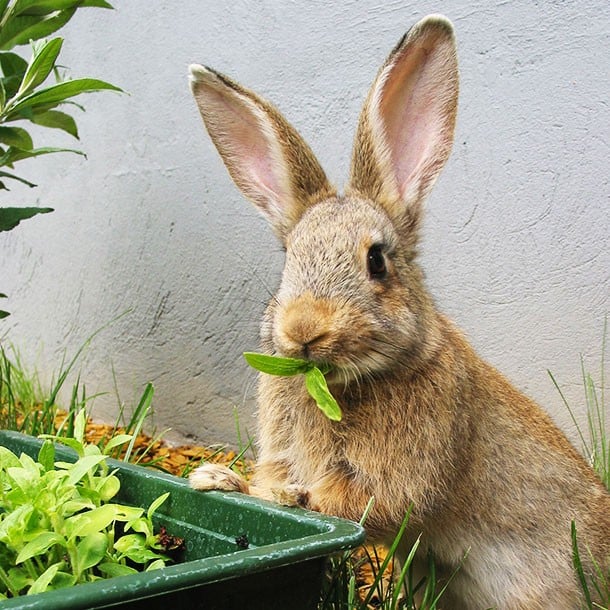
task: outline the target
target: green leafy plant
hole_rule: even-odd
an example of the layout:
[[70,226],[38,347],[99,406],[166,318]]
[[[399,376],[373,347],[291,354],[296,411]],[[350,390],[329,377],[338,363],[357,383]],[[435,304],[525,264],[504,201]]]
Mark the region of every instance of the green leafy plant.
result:
[[[26,122],[43,127],[62,130],[78,140],[78,131],[75,119],[62,108],[67,104],[75,105],[70,99],[85,93],[103,90],[121,91],[118,87],[101,80],[90,78],[63,80],[57,64],[63,41],[60,37],[45,39],[66,24],[81,7],[113,8],[110,4],[102,0],[0,0],[0,190],[8,190],[7,180],[17,181],[30,187],[35,187],[34,183],[8,170],[13,170],[15,163],[26,159],[59,152],[83,153],[77,150],[58,147],[35,147],[30,133],[22,126],[15,126],[16,122]],[[0,209],[0,232],[13,229],[22,221],[39,214],[54,211],[48,207],[2,207]],[[32,43],[32,57],[27,61],[12,49]],[[0,310],[0,318],[6,317],[8,312]],[[56,81],[51,83],[47,82],[52,75]]]
[[[165,493],[155,500],[147,510],[110,502],[120,489],[120,481],[109,469],[105,454],[97,446],[84,443],[86,416],[82,410],[75,419],[75,435],[71,438],[49,437],[41,447],[37,462],[23,453],[19,458],[5,447],[0,447],[0,594],[5,597],[33,594],[108,577],[133,573],[137,571],[157,569],[172,560],[166,553],[168,537],[173,548],[181,543],[164,532],[154,534],[152,516],[169,495]],[[62,442],[77,453],[78,458],[74,463],[55,461],[55,449],[51,439]],[[130,435],[118,435],[106,444],[105,451],[130,441]]]
[[325,415],[331,420],[340,421],[342,417],[341,410],[336,400],[329,391],[325,376],[332,369],[329,367],[321,369],[312,362],[306,360],[274,356],[249,352],[245,352],[244,357],[249,365],[259,371],[268,374],[280,376],[293,376],[299,374],[304,374],[307,391]]

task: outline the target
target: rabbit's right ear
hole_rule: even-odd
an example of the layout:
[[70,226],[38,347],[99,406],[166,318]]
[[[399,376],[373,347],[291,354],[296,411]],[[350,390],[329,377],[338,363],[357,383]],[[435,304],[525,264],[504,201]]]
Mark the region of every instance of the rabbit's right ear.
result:
[[233,180],[247,198],[267,217],[279,238],[284,241],[286,236],[309,206],[333,195],[334,191],[310,148],[296,131],[273,106],[250,91],[211,69],[198,65],[190,65],[191,87],[205,125]]
[[415,246],[423,201],[448,158],[452,145],[458,94],[458,74],[455,42],[451,23],[443,16],[433,15],[422,19],[405,35],[391,53],[377,75],[363,108],[357,130],[351,169],[350,189],[382,205],[399,228],[403,229],[405,235]]

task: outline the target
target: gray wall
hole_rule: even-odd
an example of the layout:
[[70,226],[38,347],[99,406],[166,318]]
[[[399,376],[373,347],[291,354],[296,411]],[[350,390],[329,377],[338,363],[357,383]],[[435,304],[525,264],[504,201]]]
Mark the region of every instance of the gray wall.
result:
[[[378,0],[336,2],[240,1],[231,2],[116,0],[116,11],[83,10],[66,29],[63,61],[75,76],[98,76],[122,86],[130,95],[96,94],[83,99],[88,111],[79,118],[82,144],[89,158],[61,155],[24,162],[19,169],[41,186],[33,192],[15,188],[2,202],[52,205],[56,212],[24,223],[18,230],[0,235],[0,291],[9,293],[12,316],[0,324],[0,333],[19,347],[25,361],[50,378],[64,353],[71,355],[92,332],[125,310],[133,310],[97,335],[81,366],[88,393],[113,392],[112,368],[125,402],[135,399],[147,380],[155,382],[156,427],[208,443],[234,440],[233,405],[238,406],[243,424],[253,431],[253,373],[246,368],[240,352],[257,348],[257,319],[278,278],[283,257],[267,225],[235,189],[205,133],[187,85],[187,65],[195,60],[218,68],[271,99],[309,140],[332,180],[341,185],[347,173],[352,134],[363,98],[381,62],[404,31],[427,12],[444,12],[455,22],[463,78],[455,150],[429,202],[422,258],[438,306],[454,318],[483,355],[540,402],[569,430],[568,419],[545,370],[552,369],[576,404],[581,404],[579,353],[597,370],[610,282],[608,201],[610,20],[607,0],[587,2],[382,2]],[[110,395],[95,400],[96,416],[111,419],[117,401]],[[39,135],[38,144],[74,144],[58,134]]]

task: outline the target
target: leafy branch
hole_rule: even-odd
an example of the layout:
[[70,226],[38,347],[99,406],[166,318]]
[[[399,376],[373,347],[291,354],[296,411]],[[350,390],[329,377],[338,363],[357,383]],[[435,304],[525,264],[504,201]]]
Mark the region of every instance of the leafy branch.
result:
[[[111,5],[104,0],[0,0],[0,190],[8,190],[7,181],[16,181],[34,188],[34,183],[14,173],[15,163],[26,159],[59,152],[68,152],[84,155],[80,150],[51,146],[35,147],[29,132],[22,126],[16,126],[15,122],[24,122],[47,128],[58,129],[78,139],[78,131],[75,119],[63,109],[66,104],[83,109],[73,102],[72,98],[87,93],[105,90],[122,91],[118,87],[102,80],[91,78],[80,78],[66,81],[61,78],[57,63],[63,44],[62,37],[46,38],[56,32],[70,20],[79,8],[92,7],[111,9]],[[54,211],[48,207],[31,207],[0,207],[0,232],[12,230],[22,221],[39,214]],[[32,44],[32,54],[29,62],[13,51],[15,47]],[[0,310],[0,318],[6,317],[9,313]],[[53,76],[56,82],[49,82]]]

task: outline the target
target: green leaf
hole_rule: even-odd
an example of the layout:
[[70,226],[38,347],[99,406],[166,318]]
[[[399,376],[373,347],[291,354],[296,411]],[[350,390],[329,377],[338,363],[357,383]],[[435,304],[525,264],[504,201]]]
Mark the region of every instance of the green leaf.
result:
[[[18,458],[14,453],[4,446],[0,446],[0,470],[6,470],[12,467],[20,467],[21,463]],[[4,297],[7,295],[0,295],[0,296]]]
[[9,569],[8,574],[12,590],[18,592],[31,586],[34,580],[28,573],[24,566]]
[[76,8],[71,8],[57,12],[48,16],[32,15],[23,14],[22,16],[6,15],[0,28],[0,50],[7,50],[19,45],[28,44],[30,40],[36,40],[47,37],[65,25],[75,13]]
[[115,504],[105,504],[86,512],[78,514],[66,519],[66,528],[70,537],[81,536],[85,536],[95,532],[102,531],[114,521],[128,521],[136,518],[143,514],[143,509],[135,507],[131,507]]
[[39,106],[56,105],[70,98],[81,94],[104,90],[109,90],[123,92],[120,88],[101,80],[89,78],[81,78],[55,84],[39,90],[30,94],[7,106],[6,113],[7,118],[13,117],[26,109],[30,109]]
[[113,498],[120,490],[120,482],[118,478],[113,475],[108,475],[110,476],[104,477],[104,481],[98,490],[102,502],[107,502]]
[[340,421],[342,417],[341,410],[337,402],[330,392],[327,385],[325,377],[317,367],[313,367],[305,373],[305,379],[307,390],[323,413],[330,419],[334,421]]
[[274,356],[249,352],[244,352],[244,357],[250,366],[263,373],[281,376],[292,376],[298,374],[304,374],[308,392],[316,402],[319,408],[332,420],[337,421],[341,420],[342,414],[338,404],[328,389],[324,375],[330,371],[330,366],[321,365],[324,370],[322,370],[312,362],[306,360]]
[[96,7],[100,8],[113,9],[113,6],[104,0],[86,0],[80,5],[83,7]]
[[54,462],[55,458],[55,449],[53,443],[47,439],[43,443],[39,451],[37,460],[43,467],[46,472],[54,470],[55,466]]
[[93,474],[96,469],[97,465],[106,460],[106,456],[100,455],[93,455],[91,456],[85,456],[80,458],[69,471],[69,475],[68,480],[70,484],[75,484],[88,474]]
[[55,576],[59,570],[59,568],[63,566],[63,562],[59,562],[50,566],[36,579],[28,591],[28,595],[34,594],[41,593],[46,591],[53,580]]
[[64,10],[68,8],[72,8],[79,4],[79,0],[16,0],[13,4],[10,10],[12,16],[17,16],[26,14],[31,15],[46,15],[57,11]]
[[109,578],[134,574],[139,573],[136,569],[122,564],[109,562],[104,562],[99,565],[98,568],[103,575]]
[[25,129],[17,127],[12,127],[0,126],[0,142],[6,145],[28,150],[33,148],[33,144],[32,139],[28,132]]
[[0,319],[3,319],[9,316],[10,314],[10,312],[7,312],[3,310],[0,310]]
[[79,138],[77,126],[73,117],[63,112],[52,110],[33,114],[28,118],[32,122],[43,127],[59,129],[69,134],[77,139]]
[[27,61],[17,54],[12,52],[0,52],[0,68],[5,79],[12,77],[18,78],[20,83],[27,69],[28,65]]
[[38,214],[53,212],[53,208],[36,208],[32,207],[20,208],[15,208],[9,207],[7,208],[0,208],[0,232],[10,230],[17,226],[21,221],[31,218]]
[[158,559],[156,560],[151,562],[146,569],[147,572],[163,568],[166,564],[166,561],[162,559]]
[[77,545],[76,550],[76,559],[75,572],[77,576],[81,575],[84,571],[100,563],[105,556],[108,546],[108,537],[104,532],[98,531],[85,536]]
[[115,542],[114,547],[120,553],[124,556],[137,563],[145,563],[149,561],[165,557],[147,547],[145,537],[141,534],[129,534],[121,537]]
[[14,14],[43,15],[52,13],[59,10],[64,10],[68,8],[92,7],[109,8],[113,7],[104,1],[80,0],[16,0],[15,5]]
[[54,545],[59,544],[65,547],[65,541],[64,537],[54,532],[45,531],[37,534],[35,538],[26,544],[21,550],[15,559],[15,563],[19,564],[31,558],[46,552]]
[[[69,447],[75,451],[79,456],[79,457],[83,455],[83,450],[82,443],[73,438],[67,437],[57,437],[53,435],[43,435],[45,434],[39,436],[39,438],[47,438],[61,443]],[[71,463],[63,463],[66,467],[70,467]]]
[[132,440],[132,435],[126,434],[119,434],[114,436],[108,441],[104,447],[104,454],[108,455],[111,450],[116,447],[124,444]]
[[28,150],[15,147],[10,147],[0,158],[0,166],[7,165],[12,166],[15,162],[44,155],[62,152],[69,152],[83,156],[86,155],[81,151],[73,149],[51,147],[44,147]]
[[133,530],[135,532],[144,534],[147,540],[150,537],[154,536],[154,529],[151,522],[149,518],[145,517],[140,517],[126,524],[125,531]]
[[286,358],[249,352],[244,352],[243,356],[251,367],[261,372],[273,375],[284,376],[291,376],[305,373],[313,367],[313,363],[305,360],[290,358]]
[[20,182],[30,187],[31,188],[38,186],[37,185],[11,173],[1,170],[0,171],[0,177],[4,177],[12,179]]
[[24,543],[24,533],[29,530],[31,520],[34,512],[34,508],[32,504],[25,503],[18,506],[10,512],[6,513],[6,515],[0,523],[0,541],[8,545],[15,546]]
[[[78,412],[75,418],[74,423],[74,438],[83,446],[85,442],[85,436],[87,420],[87,414],[85,409],[81,408]],[[80,455],[84,455],[84,447],[79,454]]]
[[58,37],[44,43],[43,45],[36,53],[29,64],[17,94],[19,96],[26,94],[39,85],[44,82],[53,69],[57,58],[61,50],[63,39]]
[[154,500],[149,507],[147,512],[147,516],[149,520],[150,520],[158,508],[166,501],[170,494],[168,491]]

